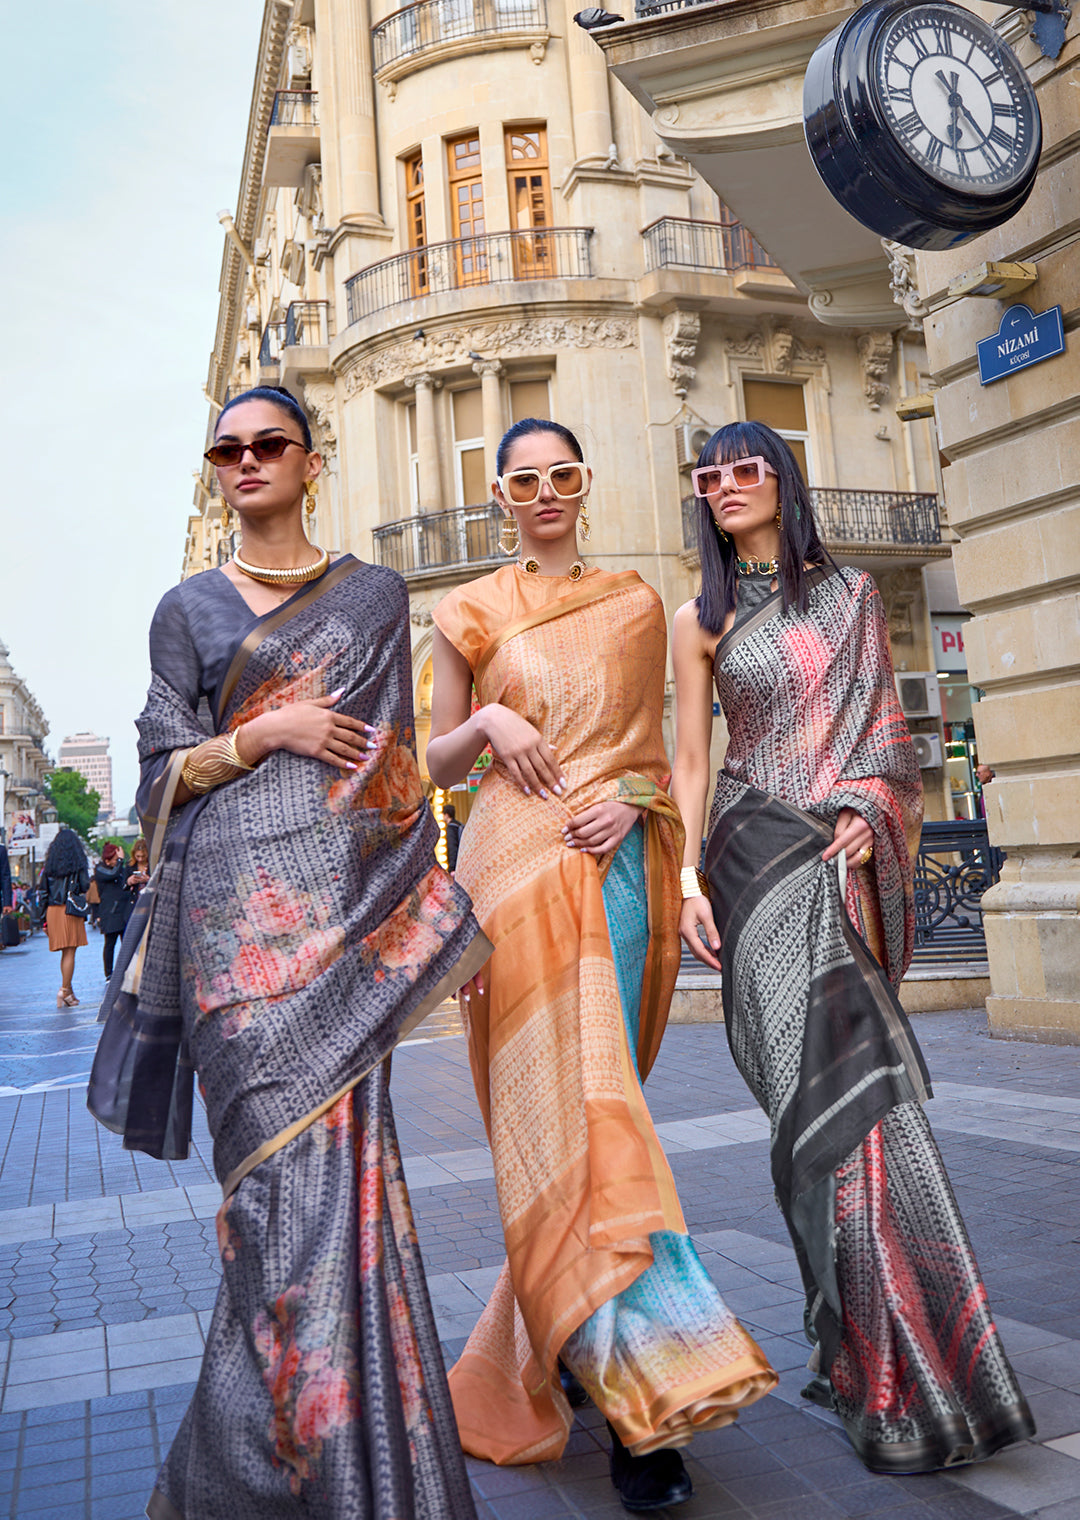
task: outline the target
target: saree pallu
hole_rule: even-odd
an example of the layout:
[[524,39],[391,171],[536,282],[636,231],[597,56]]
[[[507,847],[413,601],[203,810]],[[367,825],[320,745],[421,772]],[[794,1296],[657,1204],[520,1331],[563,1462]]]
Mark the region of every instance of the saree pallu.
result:
[[[561,1349],[623,1438],[636,1452],[687,1441],[694,1430],[722,1424],[776,1383],[768,1364],[707,1282],[694,1281],[675,1305],[709,1298],[695,1328],[709,1331],[700,1347],[691,1324],[680,1347],[677,1330],[625,1345],[618,1327],[619,1299],[654,1266],[654,1237],[687,1239],[673,1180],[640,1088],[659,1048],[678,965],[678,876],[683,830],[664,788],[668,769],[660,732],[667,633],[659,598],[635,575],[589,571],[574,588],[508,567],[452,593],[433,611],[438,627],[469,662],[480,702],[501,702],[532,722],[553,748],[568,786],[560,799],[523,796],[496,756],[481,785],[462,838],[456,871],[494,948],[483,991],[464,1007],[474,1081],[490,1141],[508,1261],[449,1383],[465,1450],[499,1463],[523,1463],[560,1456],[573,1418],[553,1372]],[[633,993],[638,1036],[631,1047],[605,904],[609,862],[567,848],[560,831],[568,818],[609,797],[641,809],[641,866],[633,892],[644,938],[623,960],[622,981]],[[625,1316],[671,1307],[642,1295],[639,1305],[624,1300]],[[575,1339],[589,1318],[606,1309],[610,1320]]]
[[[705,865],[721,947],[726,1028],[735,1063],[771,1122],[771,1171],[807,1291],[807,1321],[848,1435],[866,1466],[884,1472],[915,1472],[978,1459],[1033,1432],[1033,1422],[998,1337],[968,1238],[921,1103],[931,1095],[926,1067],[894,989],[911,955],[911,872],[905,837],[917,819],[918,774],[894,689],[881,604],[869,576],[815,574],[807,614],[783,613],[776,594],[720,641],[716,656],[717,685],[732,739],[710,818]],[[854,807],[874,828],[875,872],[850,872],[821,858],[842,807]]]
[[[156,670],[139,726],[143,809],[159,861],[108,991],[108,1015],[91,1081],[89,1106],[129,1144],[161,1156],[187,1154],[191,1068],[198,1072],[226,1202],[218,1218],[224,1276],[195,1398],[158,1479],[149,1513],[158,1520],[260,1520],[302,1512],[332,1520],[473,1513],[394,1136],[386,1062],[395,1042],[482,964],[489,952],[464,895],[433,861],[437,828],[422,795],[413,746],[407,595],[399,576],[347,558],[265,618],[252,619],[225,578],[207,573],[171,593],[172,639],[189,639],[194,675]],[[386,742],[351,773],[280,750],[256,768],[172,814],[170,793],[189,748],[272,708],[342,688],[338,709],[379,727]],[[232,650],[208,651],[198,620],[216,613],[234,630]]]

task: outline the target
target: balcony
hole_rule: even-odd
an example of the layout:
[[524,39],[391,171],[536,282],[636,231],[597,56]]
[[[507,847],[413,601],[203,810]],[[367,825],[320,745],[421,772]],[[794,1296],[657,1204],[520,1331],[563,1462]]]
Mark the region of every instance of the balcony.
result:
[[291,303],[284,319],[267,324],[262,336],[259,353],[259,381],[263,384],[288,384],[290,380],[329,373],[329,302],[304,300]]
[[[937,494],[884,492],[812,487],[810,493],[819,530],[829,550],[857,561],[862,550],[875,558],[928,558],[948,554],[948,547],[942,544]],[[698,554],[698,510],[695,496],[682,498],[683,543],[686,550]]]
[[729,273],[749,269],[778,269],[776,263],[742,224],[736,221],[716,222],[669,217],[664,216],[642,230],[645,249],[645,268],[647,273],[662,268],[669,268],[708,272]]
[[319,161],[321,153],[317,93],[309,91],[278,91],[275,95],[268,133],[263,181],[267,186],[301,188],[308,165]]
[[546,0],[420,0],[396,11],[372,28],[374,65],[377,76],[385,82],[397,78],[442,56],[452,56],[479,44],[486,52],[502,47],[537,46],[541,54],[548,35]]
[[396,570],[408,580],[434,578],[454,569],[479,568],[506,561],[498,547],[498,535],[504,519],[499,506],[492,502],[456,508],[445,512],[415,516],[373,528],[376,562]]
[[346,281],[347,320],[350,325],[392,306],[434,294],[507,281],[591,278],[590,242],[593,228],[550,228],[485,234],[481,237],[460,239],[414,249],[371,265]]

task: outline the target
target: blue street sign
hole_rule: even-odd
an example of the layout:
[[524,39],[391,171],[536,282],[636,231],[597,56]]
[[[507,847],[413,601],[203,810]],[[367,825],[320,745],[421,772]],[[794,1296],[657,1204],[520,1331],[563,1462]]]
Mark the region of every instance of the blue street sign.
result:
[[1004,313],[997,333],[976,343],[980,381],[984,385],[1063,352],[1065,347],[1061,305],[1036,315],[1023,302],[1008,308]]

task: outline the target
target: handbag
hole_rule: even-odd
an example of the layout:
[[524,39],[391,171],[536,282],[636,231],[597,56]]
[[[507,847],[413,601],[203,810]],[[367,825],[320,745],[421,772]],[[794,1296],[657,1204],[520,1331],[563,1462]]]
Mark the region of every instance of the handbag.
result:
[[3,914],[0,920],[0,942],[6,948],[14,948],[20,945],[21,937],[15,914]]
[[66,894],[65,909],[66,915],[75,917],[84,920],[89,916],[89,904],[85,893],[74,892],[69,889]]

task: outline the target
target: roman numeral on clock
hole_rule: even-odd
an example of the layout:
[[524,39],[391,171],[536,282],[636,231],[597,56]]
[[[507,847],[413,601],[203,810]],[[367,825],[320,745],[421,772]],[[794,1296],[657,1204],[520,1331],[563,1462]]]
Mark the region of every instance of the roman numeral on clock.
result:
[[1013,137],[1008,134],[1000,127],[996,125],[992,127],[989,136],[989,140],[999,146],[1011,150],[1013,146],[1014,141]]
[[912,137],[924,128],[924,124],[921,117],[917,111],[913,110],[897,121],[898,129],[908,137]]
[[931,165],[940,165],[942,161],[943,153],[945,145],[943,141],[935,137],[931,137],[930,142],[926,150],[926,158]]
[[952,56],[952,49],[951,45],[952,33],[948,28],[935,23],[933,29],[935,49],[938,54]]
[[917,57],[920,61],[929,56],[929,50],[923,39],[921,32],[914,28],[909,34],[909,38],[916,53]]

